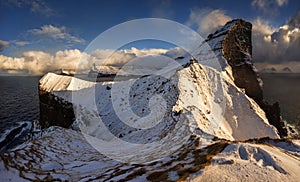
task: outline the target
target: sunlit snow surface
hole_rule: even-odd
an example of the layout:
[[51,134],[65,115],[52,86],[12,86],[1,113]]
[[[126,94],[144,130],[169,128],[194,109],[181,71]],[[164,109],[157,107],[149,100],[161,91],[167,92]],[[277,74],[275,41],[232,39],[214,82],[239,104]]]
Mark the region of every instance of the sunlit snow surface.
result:
[[[48,73],[40,81],[40,89],[50,93],[58,99],[73,104],[76,120],[72,127],[76,130],[53,127],[46,129],[39,138],[24,144],[9,152],[1,153],[0,170],[0,181],[45,180],[59,180],[82,181],[92,180],[99,181],[165,181],[188,180],[201,181],[205,180],[218,181],[225,179],[230,181],[271,179],[273,181],[295,181],[300,178],[298,173],[300,166],[299,141],[291,141],[279,140],[276,129],[269,124],[262,109],[240,89],[235,86],[232,79],[230,68],[222,55],[221,44],[225,33],[233,25],[227,24],[218,37],[212,40],[209,44],[217,55],[218,62],[221,66],[220,70],[210,68],[211,59],[215,59],[210,52],[201,52],[197,58],[202,65],[195,63],[188,64],[189,59],[184,60],[186,64],[163,73],[158,76],[150,74],[135,80],[131,79],[106,82],[91,82],[72,77]],[[243,142],[236,141],[267,137],[274,139],[251,140]],[[209,50],[201,48],[196,48],[202,50]]]
[[[204,66],[194,63],[174,73],[170,80],[159,81],[157,76],[150,79],[139,80],[143,83],[138,86],[139,81],[133,84],[134,86],[130,93],[136,97],[144,95],[151,97],[155,93],[161,94],[163,98],[170,98],[166,104],[168,105],[164,120],[160,122],[161,127],[150,129],[124,132],[123,124],[113,122],[118,119],[109,98],[111,92],[108,87],[118,86],[117,82],[96,83],[80,80],[67,76],[63,76],[49,73],[40,80],[41,88],[68,102],[73,102],[75,108],[80,109],[76,114],[77,120],[75,125],[83,125],[82,129],[86,129],[86,133],[97,141],[111,141],[113,137],[123,135],[119,138],[129,144],[148,144],[148,148],[143,149],[119,145],[110,145],[105,152],[96,150],[79,131],[57,127],[52,127],[45,131],[42,137],[20,146],[13,151],[1,154],[0,171],[2,180],[41,179],[55,179],[80,180],[84,181],[89,179],[110,180],[118,180],[122,179],[140,181],[160,179],[165,180],[170,179],[174,180],[191,178],[196,180],[202,168],[206,174],[205,167],[210,164],[212,157],[222,151],[225,147],[238,144],[230,144],[229,140],[244,140],[253,138],[264,137],[278,138],[275,128],[269,125],[262,110],[224,75]],[[283,154],[282,160],[299,162],[299,145],[284,144],[284,142],[275,147]],[[137,115],[142,115],[142,108],[147,106],[146,99],[139,98],[130,105]],[[208,78],[213,79],[224,79],[223,90],[223,96],[216,95],[219,86],[210,83]],[[232,161],[241,160],[235,154],[235,147],[227,149],[224,155],[231,152],[234,157]],[[95,93],[94,87],[98,89],[96,99],[87,97],[87,94]],[[77,103],[72,100],[71,90],[78,93],[77,98]],[[261,170],[270,170],[269,161],[266,166],[262,160]],[[212,159],[213,165],[232,165],[231,162],[219,163]],[[92,123],[99,124],[99,115],[106,116],[101,118],[104,124],[96,126]],[[222,117],[222,123],[214,121],[215,117]],[[288,171],[291,166],[280,166],[283,170]],[[265,148],[265,144],[259,144],[258,147]],[[224,99],[225,103],[218,100],[214,98]],[[154,135],[149,143],[147,138]],[[110,130],[110,136],[104,133]],[[86,124],[84,123],[91,121],[92,125]],[[287,179],[294,179],[292,175]],[[225,141],[217,138],[228,139]],[[175,83],[176,89],[172,89]],[[108,156],[107,151],[112,152]],[[273,170],[276,174],[279,170]],[[290,151],[287,155],[285,150]],[[96,105],[97,101],[102,103]],[[154,84],[150,88],[149,84]],[[220,110],[225,112],[220,114]],[[223,103],[226,105],[217,105]]]

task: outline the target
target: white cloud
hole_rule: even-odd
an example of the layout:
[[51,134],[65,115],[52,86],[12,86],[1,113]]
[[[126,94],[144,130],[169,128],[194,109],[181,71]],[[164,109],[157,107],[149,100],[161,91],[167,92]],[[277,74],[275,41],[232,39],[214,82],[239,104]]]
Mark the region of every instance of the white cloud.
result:
[[251,5],[256,8],[257,8],[265,13],[272,14],[278,13],[277,12],[278,8],[288,4],[288,0],[252,0]]
[[24,46],[30,44],[29,42],[25,41],[16,41],[15,44],[19,46]]
[[267,62],[270,64],[276,64],[290,62],[295,62],[300,61],[300,54],[299,50],[300,44],[300,30],[297,23],[300,19],[299,12],[296,16],[292,17],[290,21],[286,24],[278,28],[271,27],[268,22],[263,20],[259,18],[253,21],[253,57],[255,62]]
[[22,56],[17,58],[0,55],[0,72],[3,71],[14,73],[26,73],[30,75],[38,75],[43,74],[47,72],[62,69],[74,69],[83,71],[83,70],[87,71],[91,68],[93,63],[96,63],[96,65],[117,66],[119,67],[136,58],[145,56],[154,55],[161,55],[176,58],[176,51],[174,52],[176,48],[168,50],[162,49],[143,49],[139,50],[135,48],[132,48],[128,50],[120,50],[116,51],[110,50],[96,50],[89,54],[80,51],[76,49],[72,50],[57,51],[54,55],[41,51],[31,51],[23,52]]
[[14,6],[19,8],[24,7],[29,7],[31,12],[43,15],[48,17],[51,16],[55,15],[55,13],[53,9],[43,0],[5,0],[1,3],[11,6]]
[[283,6],[284,4],[288,4],[288,0],[276,0],[278,6]]
[[253,27],[252,28],[254,33],[259,33],[264,35],[268,35],[275,31],[276,29],[272,27],[269,23],[269,22],[264,20],[259,17],[257,19],[252,22]]
[[232,19],[230,16],[226,15],[225,11],[217,9],[216,10],[204,9],[192,9],[189,16],[189,19],[186,24],[189,26],[191,26],[196,25],[199,33],[202,36],[206,36],[210,33],[213,33],[215,30],[224,25],[224,24]]
[[154,1],[153,3],[155,6],[152,12],[152,17],[159,18],[165,18],[172,19],[173,15],[174,17],[174,12],[171,7],[171,2],[172,4],[171,0],[161,0],[157,1]]
[[44,25],[39,29],[35,29],[29,30],[29,32],[35,35],[39,36],[43,38],[49,38],[59,40],[66,40],[71,41],[77,43],[83,43],[86,41],[83,39],[72,35],[67,32],[66,27],[62,26],[63,27],[56,27],[52,25]]
[[0,52],[2,52],[4,47],[5,47],[9,46],[9,42],[7,41],[0,40]]

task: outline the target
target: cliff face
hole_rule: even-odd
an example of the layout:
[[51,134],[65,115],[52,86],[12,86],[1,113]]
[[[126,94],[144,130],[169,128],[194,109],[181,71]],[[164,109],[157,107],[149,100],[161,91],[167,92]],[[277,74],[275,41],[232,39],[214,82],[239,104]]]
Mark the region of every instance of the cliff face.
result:
[[235,84],[239,87],[245,89],[247,95],[254,99],[256,101],[260,101],[263,99],[263,95],[261,86],[259,80],[260,79],[257,74],[253,65],[252,60],[252,54],[251,31],[252,27],[251,23],[240,20],[237,20],[235,24],[231,28],[227,34],[223,41],[223,51],[225,59],[227,60],[232,69]]
[[[262,97],[258,79],[251,62],[251,50],[249,32],[252,26],[240,20],[230,22],[214,34],[210,35],[208,41],[217,55],[224,71],[219,72],[193,61],[167,73],[168,77],[160,77],[156,75],[149,75],[133,80],[123,80],[111,82],[92,82],[73,77],[48,73],[40,81],[41,116],[40,123],[45,129],[39,138],[26,143],[11,151],[4,153],[0,153],[0,180],[5,181],[94,181],[225,181],[255,181],[264,180],[297,181],[300,177],[299,170],[300,162],[300,141],[287,141],[279,138],[276,128],[269,124],[264,112],[254,99],[259,101]],[[66,129],[71,126],[80,126],[81,132],[71,129]],[[238,80],[237,75],[247,77],[243,80]],[[247,91],[251,85],[256,85],[255,89]],[[150,126],[143,128],[139,127],[140,124]],[[275,107],[272,112],[278,112]],[[85,137],[83,133],[89,136]]]
[[215,33],[208,36],[207,42],[218,55],[222,65],[226,65],[224,66],[224,70],[227,65],[230,70],[230,75],[233,79],[236,86],[240,88],[245,89],[245,93],[259,104],[260,106],[265,112],[270,124],[274,125],[278,130],[281,136],[287,136],[287,131],[284,127],[284,123],[281,119],[279,104],[277,103],[270,105],[263,99],[262,82],[253,64],[252,57],[252,49],[251,36],[252,24],[241,19],[237,19],[227,23],[225,26],[215,32]]
[[[263,100],[263,95],[261,85],[261,81],[253,65],[252,58],[252,49],[251,36],[252,24],[243,20],[239,19],[227,23],[224,27],[218,30],[213,34],[209,35],[207,41],[214,51],[219,50],[222,52],[220,56],[224,57],[228,66],[230,66],[232,73],[231,73],[234,79],[234,83],[240,88],[244,88],[247,95],[252,98],[256,101],[259,102]],[[214,41],[217,40],[217,42]]]
[[[42,85],[45,84],[51,85],[54,84],[49,81],[51,80],[46,80],[42,78],[39,83],[39,104],[40,108],[39,123],[41,126],[41,128],[47,128],[51,126],[60,126],[66,128],[70,127],[74,121],[75,117],[72,103],[69,102],[59,97],[51,91],[55,91],[54,90],[59,93],[60,89],[53,87],[51,89],[47,89]],[[65,86],[70,83],[71,79],[70,77],[66,80],[60,79],[62,78],[57,77],[55,81],[55,86],[60,87]]]

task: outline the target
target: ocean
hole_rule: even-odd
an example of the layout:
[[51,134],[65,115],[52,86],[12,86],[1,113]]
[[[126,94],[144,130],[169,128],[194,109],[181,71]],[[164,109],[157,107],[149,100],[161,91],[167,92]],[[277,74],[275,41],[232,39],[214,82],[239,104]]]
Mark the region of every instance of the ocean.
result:
[[289,123],[297,126],[298,130],[300,130],[300,73],[261,73],[260,75],[264,83],[263,87],[264,97],[268,102],[273,103],[277,101],[279,102],[281,110],[282,118]]
[[[0,126],[0,152],[5,142],[3,141],[6,137],[7,133],[13,129],[22,128],[31,127],[30,122],[38,119],[39,113],[38,83],[38,82],[41,77],[5,76],[0,76]],[[280,105],[283,119],[287,120],[287,122],[298,126],[298,130],[300,130],[300,74],[269,74],[265,73],[260,75],[264,82],[263,91],[264,89],[264,96],[267,101],[271,103],[278,101]]]
[[[30,128],[31,122],[38,119],[39,113],[38,83],[40,76],[0,76],[0,152],[2,147],[10,148],[17,143],[21,143],[24,138],[21,134],[21,132],[26,133],[25,130]],[[15,139],[14,143],[8,144],[11,146],[6,146],[11,139]],[[12,135],[8,136],[9,132]]]

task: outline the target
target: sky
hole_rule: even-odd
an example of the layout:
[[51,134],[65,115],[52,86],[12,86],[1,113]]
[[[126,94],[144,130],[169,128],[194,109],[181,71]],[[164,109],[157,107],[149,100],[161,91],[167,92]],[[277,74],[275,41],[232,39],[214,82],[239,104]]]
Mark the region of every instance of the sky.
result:
[[[175,21],[189,27],[204,37],[213,32],[231,19],[242,18],[253,23],[253,59],[257,64],[259,68],[274,67],[280,69],[285,66],[291,67],[293,71],[300,71],[300,54],[298,50],[300,43],[300,0],[252,0],[246,1],[226,0],[192,0],[188,1],[154,0],[139,1],[135,0],[118,0],[103,1],[93,0],[82,1],[54,0],[49,1],[43,0],[0,0],[0,69],[0,73],[15,74],[19,72],[29,74],[42,74],[52,69],[65,68],[73,68],[76,61],[81,57],[91,57],[83,52],[89,44],[100,34],[110,28],[126,21],[143,18],[163,18]],[[174,49],[170,46],[160,43],[156,44],[148,43],[134,44],[135,50],[125,46],[129,51],[120,51],[120,60],[128,59],[143,53],[147,49],[149,53],[166,53],[165,49]],[[99,57],[109,54],[111,50],[99,50],[93,54]]]

